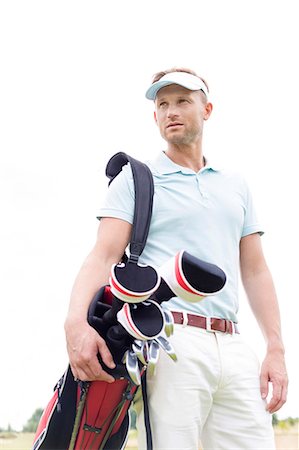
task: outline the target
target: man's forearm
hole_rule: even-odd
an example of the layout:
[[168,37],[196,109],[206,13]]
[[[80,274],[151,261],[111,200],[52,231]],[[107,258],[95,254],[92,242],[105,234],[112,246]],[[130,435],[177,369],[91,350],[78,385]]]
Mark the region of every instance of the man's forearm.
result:
[[275,350],[284,352],[284,347],[282,342],[281,329],[280,313],[275,289],[270,272],[266,267],[265,269],[251,276],[243,276],[243,284],[252,310],[258,322],[267,343],[268,350]]
[[119,219],[105,218],[100,221],[97,238],[96,242],[91,252],[84,262],[77,276],[72,290],[68,314],[65,323],[66,340],[70,363],[74,377],[84,381],[98,379],[109,382],[115,381],[113,377],[103,370],[99,361],[99,356],[106,366],[112,368],[115,366],[112,356],[103,338],[87,323],[87,315],[89,306],[97,291],[104,285],[108,283],[110,271],[112,264],[119,262],[129,241],[132,226],[128,223]]
[[272,383],[272,394],[271,398],[267,404],[267,410],[272,413],[280,409],[285,402],[287,397],[287,390],[288,382],[287,373],[284,356],[284,348],[281,335],[281,328],[280,315],[278,303],[274,285],[271,275],[264,258],[261,246],[260,238],[257,234],[253,234],[246,237],[241,240],[240,249],[240,262],[242,279],[249,302],[267,343],[267,353],[261,366],[260,379],[260,385],[261,395],[263,399],[267,399],[269,391],[269,383]]
[[88,308],[95,294],[99,288],[108,283],[111,267],[113,263],[118,263],[124,253],[130,238],[132,225],[120,219],[108,218],[104,218],[100,221],[97,238],[95,245],[83,264],[75,280],[71,295],[69,310],[66,323],[80,321],[86,321]]
[[108,283],[109,275],[111,267],[114,261],[104,260],[95,254],[95,252],[91,252],[84,262],[75,280],[71,294],[69,308],[66,320],[66,323],[70,322],[74,323],[77,322],[86,321],[88,308],[95,294],[100,287]]

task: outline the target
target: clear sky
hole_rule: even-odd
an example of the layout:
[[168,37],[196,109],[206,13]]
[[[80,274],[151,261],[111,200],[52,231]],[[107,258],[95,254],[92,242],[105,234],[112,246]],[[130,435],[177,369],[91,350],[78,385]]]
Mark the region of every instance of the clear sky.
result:
[[[0,294],[1,308],[0,323],[1,373],[0,425],[21,428],[36,408],[45,406],[56,382],[67,366],[63,326],[73,281],[85,256],[94,243],[97,227],[96,215],[105,195],[107,183],[104,173],[106,162],[115,152],[124,151],[140,159],[149,159],[165,147],[153,121],[153,105],[143,97],[153,72],[173,66],[190,66],[209,82],[214,111],[205,128],[204,150],[207,157],[240,171],[250,183],[259,216],[266,232],[263,237],[264,249],[279,295],[290,382],[289,400],[278,417],[298,416],[298,294],[296,286],[298,275],[298,178],[297,174],[299,89],[297,1],[244,0],[206,1],[194,0],[108,1],[26,1],[2,0],[0,4],[0,136],[1,142],[0,181],[1,209]],[[262,357],[264,353],[264,342],[240,288],[240,327],[244,336]]]

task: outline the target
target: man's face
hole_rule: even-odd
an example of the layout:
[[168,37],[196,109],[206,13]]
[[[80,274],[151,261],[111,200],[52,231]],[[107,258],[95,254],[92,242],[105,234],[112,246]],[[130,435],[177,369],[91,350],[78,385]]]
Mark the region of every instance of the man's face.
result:
[[204,94],[198,91],[191,91],[179,85],[172,84],[163,88],[158,91],[155,103],[156,110],[155,113],[155,119],[160,131],[162,137],[168,142],[172,144],[183,145],[189,145],[201,139],[203,128],[203,121],[207,119],[210,115],[212,110],[212,104],[205,102],[203,98]]

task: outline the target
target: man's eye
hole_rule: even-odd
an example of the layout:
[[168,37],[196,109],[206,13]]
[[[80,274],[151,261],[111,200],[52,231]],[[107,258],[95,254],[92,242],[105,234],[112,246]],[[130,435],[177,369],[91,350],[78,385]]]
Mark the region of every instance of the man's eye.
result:
[[185,99],[181,99],[180,98],[179,103],[185,103],[188,101]]
[[158,105],[161,107],[165,107],[166,106],[166,102],[162,102]]

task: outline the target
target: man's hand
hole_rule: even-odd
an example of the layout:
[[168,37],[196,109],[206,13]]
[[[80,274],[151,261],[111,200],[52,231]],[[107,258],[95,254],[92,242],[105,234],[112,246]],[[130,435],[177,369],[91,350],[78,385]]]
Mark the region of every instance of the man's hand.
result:
[[267,398],[269,391],[269,383],[272,382],[272,397],[267,405],[267,410],[271,413],[278,411],[284,404],[287,398],[288,378],[283,354],[279,351],[268,351],[261,368],[260,382],[261,384],[261,394],[263,399]]
[[70,364],[74,377],[82,381],[90,381],[99,380],[111,383],[115,380],[112,376],[103,370],[99,362],[97,355],[100,354],[102,360],[107,367],[113,369],[115,366],[112,356],[103,338],[86,322],[82,322],[75,324],[67,321],[65,325],[66,338],[67,342],[67,348],[69,356]]

